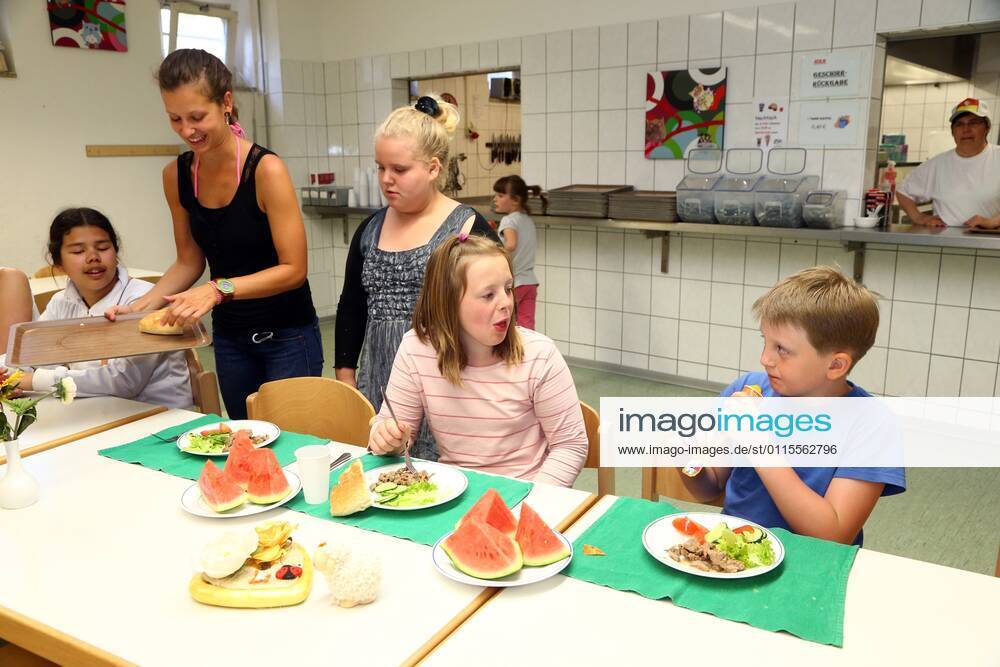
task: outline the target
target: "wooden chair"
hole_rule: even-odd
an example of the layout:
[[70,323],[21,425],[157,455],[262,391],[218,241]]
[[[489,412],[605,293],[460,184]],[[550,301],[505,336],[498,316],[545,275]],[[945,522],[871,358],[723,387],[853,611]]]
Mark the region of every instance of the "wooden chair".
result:
[[205,371],[195,349],[189,349],[184,352],[189,372],[193,399],[196,410],[204,414],[211,414],[222,415],[222,411],[217,377],[215,372]]
[[49,291],[38,293],[33,295],[33,299],[35,303],[38,313],[41,314],[46,308],[48,304],[56,293],[62,291],[62,288],[56,288]]
[[46,265],[33,272],[32,278],[43,278],[66,275],[64,271],[56,266]]
[[372,405],[357,389],[335,379],[320,377],[299,377],[263,383],[257,391],[246,398],[248,418],[269,421],[288,431],[310,434],[338,442],[367,447],[370,421],[376,414]]
[[583,415],[588,441],[588,455],[584,467],[590,469],[596,469],[598,478],[598,496],[614,494],[615,490],[615,468],[600,467],[600,418],[598,412],[592,407],[581,401],[580,405]]
[[671,467],[665,468],[646,468],[642,469],[641,492],[642,498],[654,501],[658,501],[661,495],[672,499],[722,507],[724,502],[724,492],[715,498],[702,498],[695,495],[684,485],[679,470]]

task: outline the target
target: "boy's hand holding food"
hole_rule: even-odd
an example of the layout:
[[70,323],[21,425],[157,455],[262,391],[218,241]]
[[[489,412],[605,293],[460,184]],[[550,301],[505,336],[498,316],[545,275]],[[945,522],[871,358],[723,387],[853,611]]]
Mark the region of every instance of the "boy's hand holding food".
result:
[[398,424],[391,418],[377,422],[370,436],[369,449],[374,453],[380,455],[387,455],[400,454],[409,440],[411,427],[405,424]]

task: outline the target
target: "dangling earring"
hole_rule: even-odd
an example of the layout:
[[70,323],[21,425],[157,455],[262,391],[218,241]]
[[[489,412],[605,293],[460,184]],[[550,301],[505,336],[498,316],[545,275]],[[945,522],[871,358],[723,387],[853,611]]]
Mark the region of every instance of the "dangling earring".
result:
[[225,121],[227,125],[231,125],[231,113],[227,111],[225,112],[224,113]]

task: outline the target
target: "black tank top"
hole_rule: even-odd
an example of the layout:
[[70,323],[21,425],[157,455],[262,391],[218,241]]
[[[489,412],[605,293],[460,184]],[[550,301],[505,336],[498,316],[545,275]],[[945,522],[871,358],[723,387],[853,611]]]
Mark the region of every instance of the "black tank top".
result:
[[[237,191],[230,203],[222,208],[206,208],[195,199],[191,174],[192,152],[186,152],[178,157],[178,186],[181,204],[188,213],[192,235],[206,256],[212,278],[231,278],[252,274],[278,265],[279,261],[266,214],[259,208],[256,195],[255,172],[261,157],[273,152],[254,143],[247,157]],[[302,286],[283,293],[263,298],[234,300],[214,307],[212,315],[213,330],[226,335],[238,335],[258,331],[271,331],[282,328],[304,326],[312,322],[316,316],[307,280]]]

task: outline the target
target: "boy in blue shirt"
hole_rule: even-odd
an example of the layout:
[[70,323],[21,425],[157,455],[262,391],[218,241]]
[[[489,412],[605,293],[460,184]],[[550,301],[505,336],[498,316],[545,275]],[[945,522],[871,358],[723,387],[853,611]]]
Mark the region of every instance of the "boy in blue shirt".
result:
[[[744,374],[724,390],[721,396],[868,397],[868,392],[847,380],[848,373],[874,343],[879,321],[877,299],[870,291],[830,267],[811,267],[785,278],[753,303],[753,312],[759,321],[764,344],[760,360],[765,371]],[[796,533],[848,544],[862,544],[862,528],[879,498],[905,491],[904,468],[704,468],[693,476],[682,473],[681,478],[696,497],[716,497],[725,489],[724,513],[756,522],[767,527],[781,527]]]

